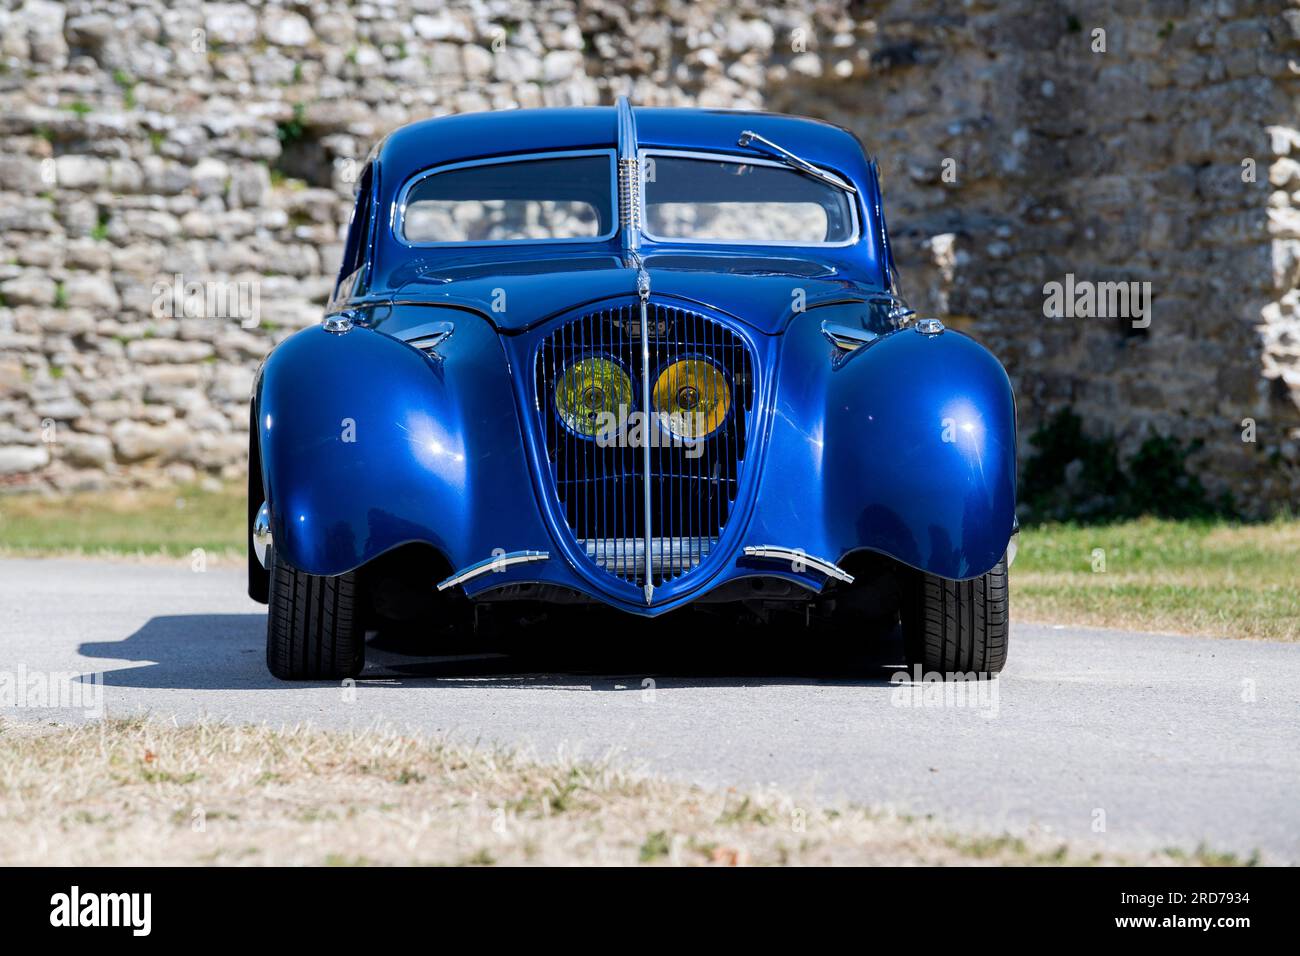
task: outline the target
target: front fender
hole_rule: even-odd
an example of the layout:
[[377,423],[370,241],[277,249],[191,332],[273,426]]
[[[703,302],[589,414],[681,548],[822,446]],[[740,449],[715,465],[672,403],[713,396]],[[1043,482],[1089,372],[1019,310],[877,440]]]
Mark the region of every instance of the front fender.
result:
[[860,549],[880,552],[918,569],[950,579],[967,579],[987,573],[1004,554],[1015,523],[1016,459],[1015,407],[1010,381],[998,361],[972,338],[952,330],[928,336],[909,328],[888,334],[848,354],[839,350],[822,336],[820,310],[812,310],[791,326],[783,347],[772,434],[758,512],[759,533],[775,544],[794,545],[833,560]]
[[502,503],[515,503],[530,486],[505,355],[496,333],[480,318],[461,314],[451,337],[437,347],[441,357],[432,357],[390,336],[359,326],[339,335],[314,326],[290,337],[269,355],[257,384],[255,399],[264,487],[270,506],[275,550],[292,566],[315,575],[344,573],[401,544],[418,540],[436,547],[454,569],[490,555],[495,547],[546,547],[549,540],[534,507],[512,507],[509,528],[501,528]]

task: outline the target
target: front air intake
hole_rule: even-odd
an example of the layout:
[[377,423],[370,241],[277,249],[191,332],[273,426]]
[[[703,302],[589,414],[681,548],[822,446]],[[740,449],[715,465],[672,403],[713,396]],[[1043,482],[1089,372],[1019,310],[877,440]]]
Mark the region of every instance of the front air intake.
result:
[[[536,355],[535,394],[554,492],[570,533],[587,560],[630,585],[659,587],[690,572],[707,558],[731,517],[750,440],[754,402],[753,358],[744,340],[720,321],[693,311],[650,302],[647,308],[651,406],[649,416],[642,407],[640,305],[630,303],[587,313],[556,328],[542,342]],[[651,444],[647,476],[643,442]],[[649,514],[644,504],[646,482],[650,484]]]

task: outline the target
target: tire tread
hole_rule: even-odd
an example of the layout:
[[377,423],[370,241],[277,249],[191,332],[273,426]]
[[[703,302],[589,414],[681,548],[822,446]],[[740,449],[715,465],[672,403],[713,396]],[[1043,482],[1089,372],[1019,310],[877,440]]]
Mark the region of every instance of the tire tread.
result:
[[984,576],[965,581],[953,581],[920,572],[910,605],[904,605],[903,624],[908,663],[921,665],[925,670],[945,673],[968,672],[990,675],[1000,672],[1005,665],[1008,646],[1008,589],[1005,557]]
[[278,560],[272,550],[270,558],[270,586],[267,635],[267,666],[273,675],[284,680],[339,679],[356,676],[364,666],[364,634],[358,624],[356,575],[351,573],[329,578],[303,573]]

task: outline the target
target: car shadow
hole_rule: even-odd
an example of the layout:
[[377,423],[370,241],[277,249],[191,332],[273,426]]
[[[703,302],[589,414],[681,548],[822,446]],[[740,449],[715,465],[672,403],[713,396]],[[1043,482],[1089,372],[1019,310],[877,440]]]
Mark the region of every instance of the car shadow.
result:
[[[897,631],[853,642],[855,647],[796,628],[769,626],[725,629],[714,622],[696,628],[681,621],[656,631],[653,622],[618,622],[616,627],[575,631],[538,624],[500,636],[464,638],[454,643],[382,633],[369,635],[366,666],[357,683],[375,687],[515,688],[568,686],[590,690],[641,691],[647,678],[658,686],[717,687],[818,684],[890,687],[890,678],[901,666],[901,640]],[[265,670],[265,614],[201,614],[154,617],[122,641],[86,642],[78,647],[83,657],[138,663],[103,673],[105,686],[206,690],[235,689],[289,690],[297,686],[336,686],[337,682],[284,683]]]

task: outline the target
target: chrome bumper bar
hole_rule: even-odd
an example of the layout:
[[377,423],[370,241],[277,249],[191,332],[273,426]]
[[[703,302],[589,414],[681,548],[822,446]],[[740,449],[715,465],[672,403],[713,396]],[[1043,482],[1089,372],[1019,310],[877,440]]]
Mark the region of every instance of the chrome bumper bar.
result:
[[512,565],[549,559],[549,552],[530,550],[519,551],[494,555],[481,561],[466,567],[436,585],[440,592],[465,582],[485,573],[503,570]]
[[828,577],[847,583],[853,583],[854,577],[834,563],[828,560],[809,555],[799,549],[770,545],[761,545],[757,546],[744,546],[743,551],[744,557],[776,560],[787,562],[797,571],[807,567],[820,572]]

